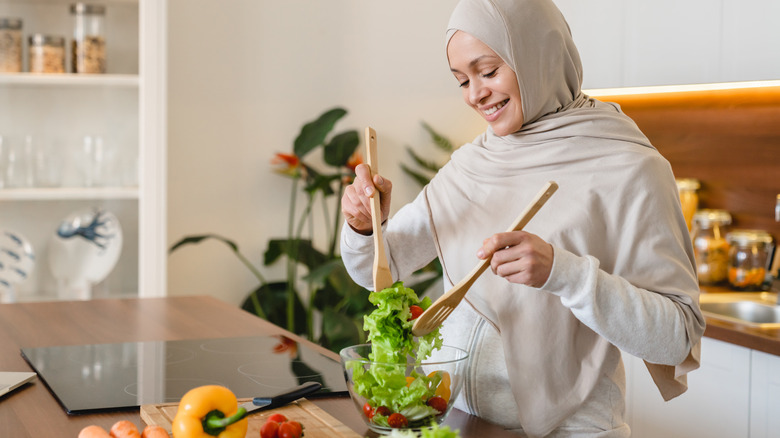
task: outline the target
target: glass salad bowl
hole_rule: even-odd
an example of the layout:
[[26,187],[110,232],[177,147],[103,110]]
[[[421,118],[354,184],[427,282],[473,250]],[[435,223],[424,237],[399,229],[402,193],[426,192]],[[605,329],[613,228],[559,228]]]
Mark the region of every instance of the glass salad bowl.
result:
[[374,362],[369,359],[372,348],[370,344],[362,344],[342,349],[340,355],[345,374],[346,383],[353,402],[367,426],[375,432],[384,435],[389,434],[395,429],[404,429],[418,431],[429,428],[434,424],[441,424],[446,418],[462,388],[468,361],[468,353],[460,348],[444,346],[434,351],[430,358],[417,363],[410,356],[406,363],[384,363]]

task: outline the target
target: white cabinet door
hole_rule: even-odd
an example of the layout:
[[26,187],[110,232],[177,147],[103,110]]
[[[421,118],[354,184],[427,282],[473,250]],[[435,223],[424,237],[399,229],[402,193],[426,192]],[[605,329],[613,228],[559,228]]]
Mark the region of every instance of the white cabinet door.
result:
[[581,0],[554,0],[569,24],[576,45],[580,53],[583,66],[583,88],[606,88],[619,86],[624,83],[625,42],[625,26],[626,2],[622,0],[594,0],[585,2]]
[[751,392],[750,438],[766,438],[777,437],[780,432],[780,357],[757,351],[752,351]]
[[661,85],[714,82],[718,79],[721,20],[720,5],[709,0],[655,0],[628,2],[626,22],[625,86]]
[[628,363],[626,367],[627,375],[628,421],[634,438],[688,438],[692,437],[723,438],[748,438],[750,401],[750,349],[707,338],[702,338],[702,367],[688,375],[689,388],[686,393],[668,402],[663,401],[642,361],[624,354]]
[[776,0],[723,0],[723,28],[722,37],[723,45],[721,59],[722,64],[721,68],[723,81],[767,80],[780,78],[780,27],[777,22],[780,17],[780,3]]

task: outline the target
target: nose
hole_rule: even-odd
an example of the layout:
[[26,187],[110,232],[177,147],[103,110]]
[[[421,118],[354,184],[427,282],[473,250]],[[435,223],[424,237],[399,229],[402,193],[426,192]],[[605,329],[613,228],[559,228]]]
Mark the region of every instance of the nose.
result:
[[471,80],[469,86],[469,103],[473,105],[477,105],[490,95],[490,89],[482,84],[481,81]]

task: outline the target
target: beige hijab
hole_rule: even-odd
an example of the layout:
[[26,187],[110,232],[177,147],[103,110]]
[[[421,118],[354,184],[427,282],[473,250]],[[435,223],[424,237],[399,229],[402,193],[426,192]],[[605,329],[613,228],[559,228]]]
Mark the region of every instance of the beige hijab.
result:
[[[693,353],[679,366],[647,365],[665,400],[687,390],[685,374],[698,366],[698,344],[705,324],[698,308],[698,285],[695,277],[691,246],[670,167],[633,123],[618,107],[588,98],[581,91],[582,67],[566,21],[550,0],[463,0],[456,6],[449,23],[448,40],[457,29],[469,33],[491,47],[517,74],[526,121],[521,131],[505,137],[496,136],[491,129],[459,149],[425,189],[433,231],[449,286],[467,274],[478,261],[473,254],[489,234],[505,230],[546,181],[556,180],[561,188],[525,229],[578,256],[593,256],[603,271],[620,277],[634,286],[666,296],[678,305]],[[501,334],[512,391],[517,402],[524,430],[531,436],[545,436],[581,406],[602,374],[612,375],[615,369],[604,369],[608,356],[616,354],[615,346],[577,319],[556,295],[506,281],[488,272],[479,279],[466,298],[471,306],[492,323]],[[635,326],[625,336],[642,337],[654,336]],[[576,294],[580,285],[571,283],[569,293]],[[642,302],[629,303],[642,313]]]

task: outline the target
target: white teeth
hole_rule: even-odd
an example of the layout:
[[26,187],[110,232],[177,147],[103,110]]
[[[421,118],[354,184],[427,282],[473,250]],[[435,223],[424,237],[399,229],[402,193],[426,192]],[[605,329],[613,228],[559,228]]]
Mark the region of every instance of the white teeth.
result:
[[500,109],[505,105],[505,100],[504,102],[500,102],[500,103],[486,110],[484,110],[484,114],[489,115],[493,114],[494,113]]

